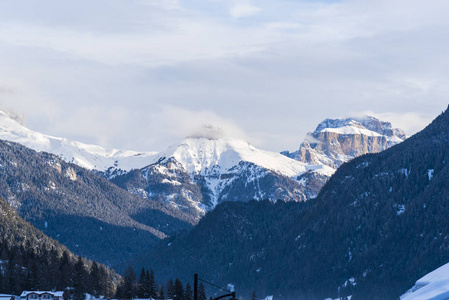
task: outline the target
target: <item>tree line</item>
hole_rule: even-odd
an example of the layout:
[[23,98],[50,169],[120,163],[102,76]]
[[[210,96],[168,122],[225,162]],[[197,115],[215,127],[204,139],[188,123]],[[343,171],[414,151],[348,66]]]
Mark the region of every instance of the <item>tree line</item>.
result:
[[0,265],[2,272],[0,272],[0,293],[19,295],[25,290],[46,291],[57,290],[61,291],[68,290],[74,299],[79,300],[84,299],[84,294],[87,293],[97,296],[103,295],[110,297],[114,295],[115,289],[110,270],[103,266],[95,262],[90,262],[80,257],[75,258],[65,250],[60,254],[54,247],[41,249],[38,251],[29,243],[22,245],[9,245],[6,241],[0,244]]
[[[135,298],[148,299],[148,298],[159,299],[188,300],[193,300],[193,288],[190,283],[183,284],[179,278],[171,279],[166,282],[162,282],[158,283],[155,278],[153,270],[146,270],[143,266],[138,278],[133,268],[130,265],[126,270],[123,276],[123,280],[117,288],[116,298],[121,299],[131,299]],[[198,300],[207,300],[204,284],[200,283],[198,289]]]

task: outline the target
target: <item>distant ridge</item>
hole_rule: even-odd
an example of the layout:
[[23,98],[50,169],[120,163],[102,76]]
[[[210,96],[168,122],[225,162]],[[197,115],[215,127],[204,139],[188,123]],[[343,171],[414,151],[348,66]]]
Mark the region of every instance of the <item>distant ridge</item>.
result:
[[423,130],[399,144],[379,153],[364,155],[342,165],[323,188],[317,198],[304,203],[260,202],[238,203],[222,203],[213,211],[205,216],[191,232],[162,242],[153,251],[134,260],[133,265],[149,264],[160,271],[162,277],[171,276],[175,271],[182,279],[195,270],[201,270],[205,277],[216,283],[232,283],[243,295],[250,296],[252,290],[281,299],[312,299],[337,298],[352,295],[352,299],[396,299],[414,284],[417,279],[449,261],[449,232],[448,228],[449,198],[449,111],[445,111]]

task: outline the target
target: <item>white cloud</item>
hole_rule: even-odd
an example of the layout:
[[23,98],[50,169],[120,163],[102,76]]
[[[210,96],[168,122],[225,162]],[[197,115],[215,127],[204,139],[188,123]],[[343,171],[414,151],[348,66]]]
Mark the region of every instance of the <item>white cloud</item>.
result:
[[176,137],[178,139],[182,139],[186,137],[199,134],[199,132],[203,132],[205,125],[212,125],[220,128],[223,133],[223,136],[240,139],[248,139],[247,134],[232,120],[225,118],[210,110],[200,110],[196,111],[179,107],[171,106],[163,106],[161,111],[151,114],[149,118],[154,125],[159,124],[162,131],[168,136]]
[[253,16],[257,14],[261,11],[261,8],[253,5],[245,1],[234,1],[236,2],[232,4],[230,8],[230,15],[234,18],[238,19],[240,18],[249,17]]
[[[449,21],[445,14],[449,6],[447,1],[435,0],[430,3],[417,0],[274,1],[194,0],[130,0],[86,1],[44,1],[33,9],[22,1],[6,0],[0,3],[0,104],[9,104],[25,112],[29,125],[50,134],[94,140],[97,135],[102,145],[147,150],[159,150],[191,133],[197,127],[217,120],[244,136],[243,131],[250,135],[253,143],[272,150],[296,149],[308,130],[312,131],[323,118],[342,115],[349,111],[372,111],[391,112],[383,117],[404,120],[395,126],[405,128],[409,134],[423,126],[446,107],[449,75],[449,42],[443,38],[449,34]],[[421,116],[401,117],[403,110]],[[74,126],[81,117],[87,125]]]
[[381,120],[391,122],[393,127],[403,129],[408,136],[410,136],[425,128],[436,116],[429,116],[414,112],[410,112],[392,113],[390,112],[378,113],[371,111],[365,111],[360,114],[373,116]]

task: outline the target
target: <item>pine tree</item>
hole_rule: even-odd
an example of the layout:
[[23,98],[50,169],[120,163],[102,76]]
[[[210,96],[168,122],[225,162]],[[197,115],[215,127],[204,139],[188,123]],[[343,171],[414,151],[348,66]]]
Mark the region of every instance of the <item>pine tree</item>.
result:
[[176,300],[183,300],[184,298],[184,289],[181,281],[177,278],[175,279],[174,290],[174,294],[173,299]]
[[159,298],[163,300],[166,299],[164,290],[165,290],[164,284],[162,282],[161,287],[159,293]]
[[89,279],[89,293],[97,297],[101,294],[101,289],[100,285],[101,281],[101,276],[99,267],[97,263],[98,262],[93,262],[92,266],[91,267]]
[[173,299],[175,294],[174,284],[172,279],[170,279],[167,284],[167,296],[169,299]]
[[138,288],[138,292],[137,294],[139,298],[148,298],[147,287],[147,280],[146,273],[144,267],[142,267],[139,279]]
[[136,284],[137,280],[136,275],[132,267],[130,265],[126,270],[124,274],[124,280],[123,293],[125,298],[127,299],[131,299],[135,297],[136,295]]
[[60,277],[58,281],[57,288],[59,290],[63,290],[69,287],[72,287],[73,285],[71,278],[72,271],[71,268],[72,266],[70,262],[69,255],[66,250],[64,251],[61,258],[59,265],[58,272],[59,270]]
[[187,283],[185,288],[184,297],[185,300],[193,300],[193,291],[189,283]]
[[153,269],[151,269],[148,275],[148,271],[147,270],[148,283],[148,287],[149,297],[155,298],[157,295],[157,288],[155,279]]
[[198,289],[198,300],[207,300],[207,297],[205,291],[204,285],[201,282]]
[[82,260],[81,256],[78,256],[78,259],[76,265],[75,263],[73,280],[74,296],[73,300],[84,300],[85,298],[84,294],[85,292],[85,279],[87,276],[87,272],[84,266],[83,260]]
[[251,300],[257,300],[256,293],[254,290],[252,293]]

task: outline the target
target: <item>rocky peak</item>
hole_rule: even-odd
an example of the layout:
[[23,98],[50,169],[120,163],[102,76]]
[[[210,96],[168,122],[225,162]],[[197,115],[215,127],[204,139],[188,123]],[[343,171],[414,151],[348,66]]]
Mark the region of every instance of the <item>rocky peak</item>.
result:
[[300,146],[299,150],[287,155],[304,163],[326,165],[336,169],[342,164],[358,156],[369,153],[376,153],[385,150],[390,147],[401,142],[406,139],[406,135],[403,130],[397,128],[393,128],[390,122],[383,121],[371,116],[363,116],[365,117],[337,119],[326,119],[319,124],[314,132],[308,133],[304,141]]

